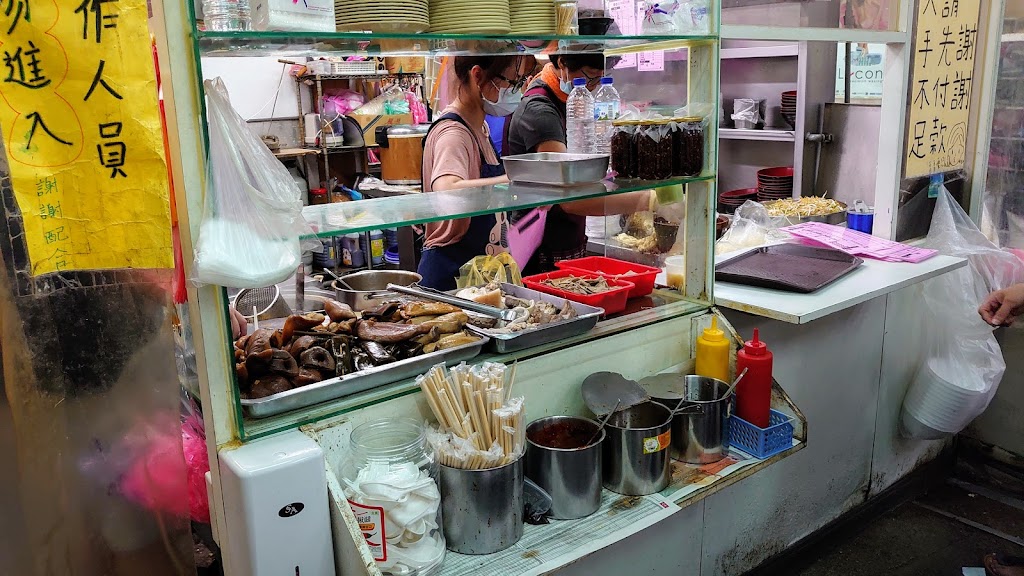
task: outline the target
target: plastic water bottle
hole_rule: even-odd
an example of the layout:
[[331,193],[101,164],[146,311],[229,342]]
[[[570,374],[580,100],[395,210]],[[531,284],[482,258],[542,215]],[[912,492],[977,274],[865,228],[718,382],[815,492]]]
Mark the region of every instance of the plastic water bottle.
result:
[[252,31],[252,21],[249,0],[203,0],[202,4],[205,27],[207,31]]
[[620,108],[620,96],[615,88],[611,77],[602,77],[601,86],[594,95],[596,116],[595,125],[595,137],[596,147],[595,152],[601,154],[610,154],[611,147],[610,143],[613,130],[613,121],[618,117]]
[[567,100],[567,148],[569,153],[590,154],[595,152],[595,102],[593,97],[586,87],[586,78],[577,78],[572,81],[574,87]]

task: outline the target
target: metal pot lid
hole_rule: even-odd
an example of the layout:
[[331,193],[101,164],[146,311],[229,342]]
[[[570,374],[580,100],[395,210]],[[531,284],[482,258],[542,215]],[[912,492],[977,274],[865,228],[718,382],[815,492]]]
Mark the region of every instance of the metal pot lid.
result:
[[619,412],[650,401],[651,399],[646,390],[636,382],[625,378],[621,374],[610,372],[597,372],[587,377],[582,384],[582,395],[587,406],[594,414],[600,417],[608,414],[613,411]]
[[640,380],[639,384],[644,387],[650,396],[655,399],[679,400],[685,398],[685,375],[672,373],[666,373],[664,374],[656,374]]

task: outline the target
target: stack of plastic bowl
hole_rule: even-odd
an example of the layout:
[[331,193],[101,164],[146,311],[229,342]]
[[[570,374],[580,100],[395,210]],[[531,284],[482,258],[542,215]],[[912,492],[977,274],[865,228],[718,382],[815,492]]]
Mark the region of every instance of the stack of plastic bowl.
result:
[[903,404],[900,425],[904,436],[922,439],[939,439],[962,430],[978,412],[986,407],[992,394],[985,390],[984,382],[961,381],[953,382],[950,375],[956,374],[958,378],[972,375],[973,370],[956,370],[953,359],[933,357],[924,362],[911,384]]

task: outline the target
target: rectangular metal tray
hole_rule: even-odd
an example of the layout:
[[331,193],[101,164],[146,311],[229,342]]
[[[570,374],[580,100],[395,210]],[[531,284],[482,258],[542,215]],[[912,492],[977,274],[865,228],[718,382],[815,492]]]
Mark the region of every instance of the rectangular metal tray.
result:
[[543,152],[507,156],[503,158],[503,163],[510,181],[528,183],[564,186],[598,182],[605,178],[609,163],[609,156],[598,154],[578,154]]
[[716,265],[715,280],[802,293],[814,292],[849,273],[862,264],[862,259],[837,250],[792,244],[782,244],[753,249]]
[[[490,348],[499,353],[508,353],[584,334],[593,328],[604,313],[603,309],[572,301],[568,301],[578,314],[575,319],[544,325],[535,329],[512,333],[501,333],[467,324],[467,329],[473,332],[490,338]],[[567,301],[566,299],[516,285],[503,283],[501,289],[503,293],[526,299],[546,301],[560,307]]]
[[441,362],[450,365],[476,357],[489,340],[486,334],[476,334],[483,337],[479,341],[448,349],[434,352],[345,375],[258,399],[240,399],[245,416],[252,418],[263,418],[314,405],[422,374],[428,371],[432,366]]

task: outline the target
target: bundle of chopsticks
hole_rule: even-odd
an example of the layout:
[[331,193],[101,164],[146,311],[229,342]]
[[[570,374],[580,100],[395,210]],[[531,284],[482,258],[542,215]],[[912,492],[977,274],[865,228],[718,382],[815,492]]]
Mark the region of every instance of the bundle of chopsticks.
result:
[[450,467],[466,469],[485,469],[501,466],[519,459],[525,448],[525,427],[523,421],[523,397],[511,398],[515,374],[515,365],[508,371],[504,364],[489,362],[469,367],[464,362],[448,371],[442,363],[416,379],[439,424],[439,430],[430,430],[426,437],[435,450],[441,463]]

